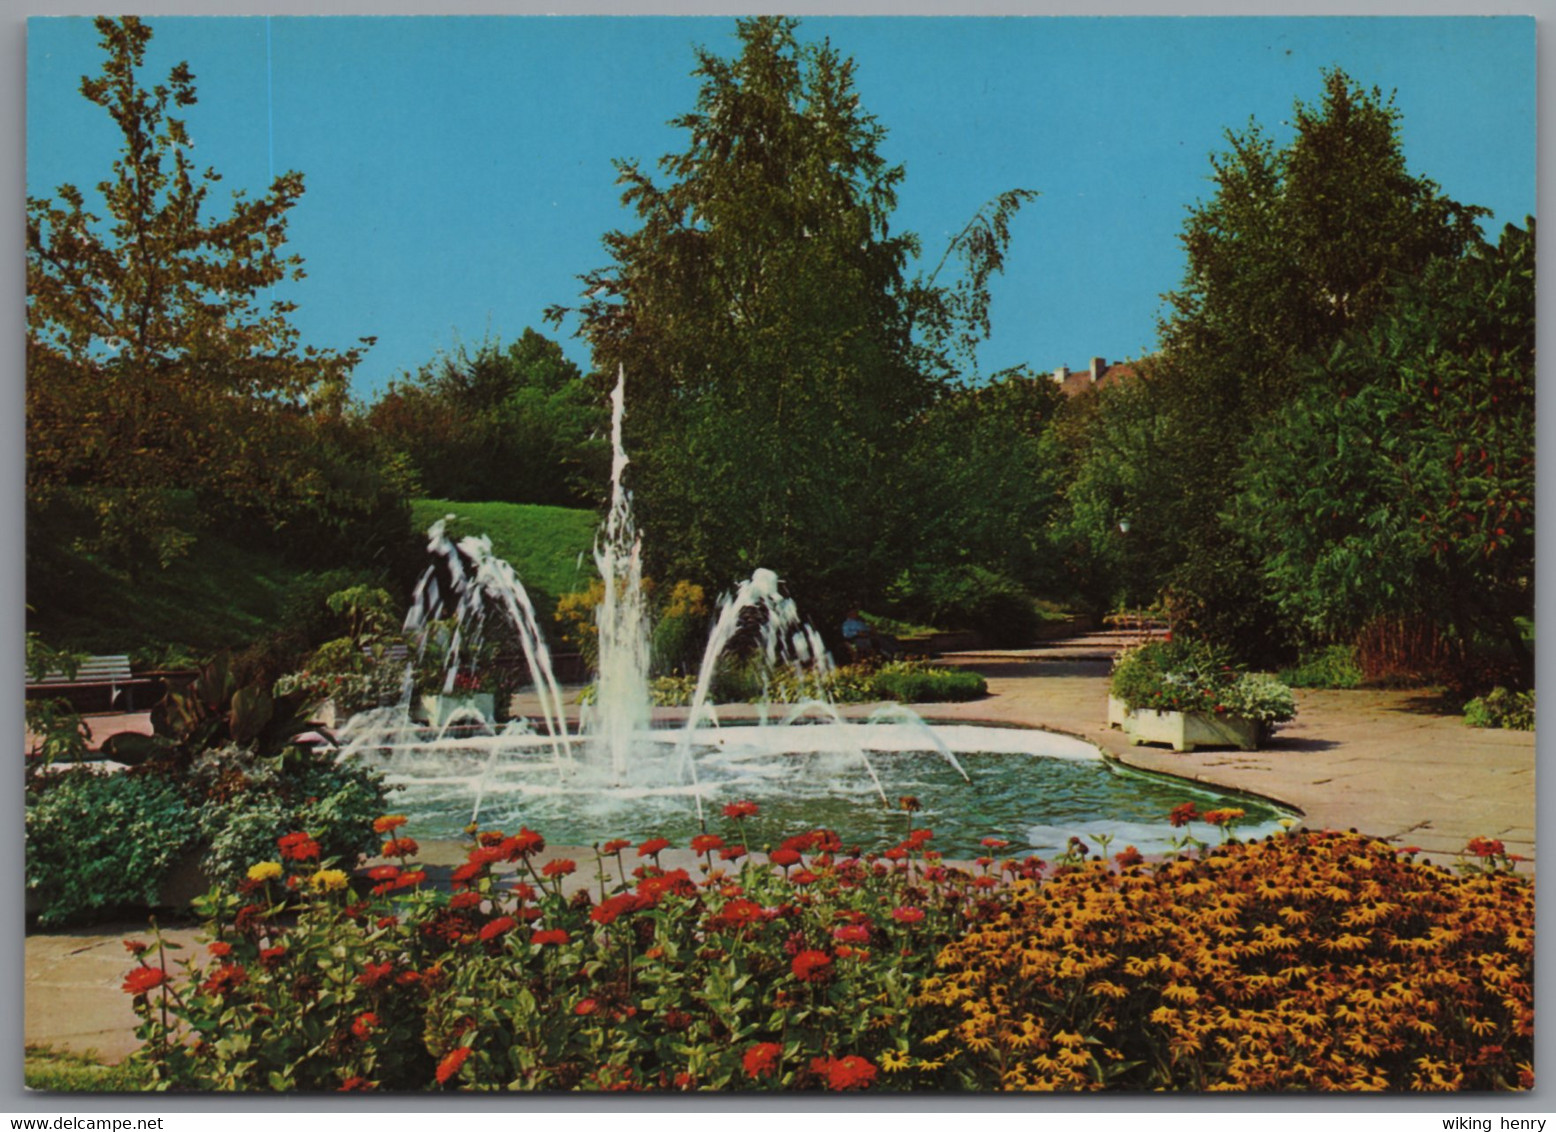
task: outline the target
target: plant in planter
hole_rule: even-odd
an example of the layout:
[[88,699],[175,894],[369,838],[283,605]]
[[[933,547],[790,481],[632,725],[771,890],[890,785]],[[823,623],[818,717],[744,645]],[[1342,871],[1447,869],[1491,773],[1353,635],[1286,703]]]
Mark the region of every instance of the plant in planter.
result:
[[1295,717],[1295,701],[1290,689],[1270,675],[1240,671],[1222,652],[1195,641],[1152,641],[1123,652],[1115,663],[1110,686],[1109,723],[1123,728],[1137,742],[1168,742],[1178,751],[1191,751],[1196,744],[1229,745],[1251,750],[1267,739],[1276,725]]

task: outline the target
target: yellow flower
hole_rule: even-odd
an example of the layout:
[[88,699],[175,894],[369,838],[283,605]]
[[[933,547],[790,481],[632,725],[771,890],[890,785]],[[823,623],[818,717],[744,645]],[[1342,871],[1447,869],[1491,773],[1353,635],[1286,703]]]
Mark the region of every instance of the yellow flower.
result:
[[348,882],[347,874],[343,870],[331,869],[327,870],[321,870],[313,875],[310,882],[315,891],[337,891],[345,888]]
[[266,861],[251,866],[247,871],[247,879],[253,882],[262,882],[280,878],[283,871],[282,867],[278,862]]

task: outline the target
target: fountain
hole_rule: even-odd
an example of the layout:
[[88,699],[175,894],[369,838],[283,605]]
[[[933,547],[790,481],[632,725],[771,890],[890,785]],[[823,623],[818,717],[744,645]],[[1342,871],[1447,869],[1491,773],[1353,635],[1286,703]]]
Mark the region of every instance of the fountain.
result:
[[[1016,851],[1060,852],[1071,835],[1132,843],[1145,852],[1166,850],[1173,835],[1163,816],[1183,800],[1210,806],[1229,804],[1226,797],[1179,780],[1118,769],[1081,740],[1032,729],[931,725],[902,705],[883,706],[854,722],[823,696],[788,706],[779,719],[764,701],[753,723],[722,718],[710,697],[718,665],[738,643],[748,664],[765,680],[786,669],[813,677],[819,688],[832,663],[819,635],[801,616],[774,572],[760,568],[721,600],[704,649],[689,709],[678,726],[653,728],[649,689],[649,618],[643,602],[641,539],[634,525],[623,444],[624,375],[612,393],[611,503],[592,555],[605,591],[596,612],[598,656],[593,702],[580,709],[577,733],[570,730],[550,654],[521,580],[484,537],[452,541],[441,520],[427,532],[433,563],[416,588],[405,628],[417,646],[407,668],[402,704],[356,715],[339,730],[343,757],[370,760],[398,787],[424,836],[456,836],[467,824],[543,829],[553,844],[590,844],[612,836],[686,838],[706,827],[705,804],[754,797],[763,808],[754,843],[826,825],[866,847],[884,847],[902,835],[902,816],[892,799],[911,795],[922,808],[918,822],[936,829],[938,847],[948,854],[979,855],[981,837],[1001,837]],[[535,716],[496,727],[482,717],[453,716],[436,729],[418,725],[409,711],[415,666],[433,650],[444,659],[444,692],[479,649],[492,616],[516,637],[534,687]],[[1284,814],[1270,805],[1243,798],[1245,835],[1272,831]]]

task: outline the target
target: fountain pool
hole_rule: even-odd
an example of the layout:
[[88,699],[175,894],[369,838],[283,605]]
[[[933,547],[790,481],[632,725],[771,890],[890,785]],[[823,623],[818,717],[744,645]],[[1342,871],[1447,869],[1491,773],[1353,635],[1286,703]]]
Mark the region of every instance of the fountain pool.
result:
[[865,721],[849,721],[824,697],[787,709],[767,704],[754,727],[723,722],[710,697],[713,673],[730,651],[740,651],[740,664],[770,674],[787,668],[824,680],[831,664],[819,634],[802,619],[775,572],[761,568],[724,598],[710,629],[686,722],[672,730],[649,727],[649,620],[644,605],[640,542],[623,476],[629,462],[621,444],[625,377],[613,391],[611,506],[594,550],[605,596],[597,611],[599,657],[594,700],[571,726],[531,601],[515,573],[483,537],[452,542],[440,521],[428,533],[433,563],[417,588],[405,626],[420,659],[430,647],[446,659],[442,687],[448,692],[479,653],[489,619],[498,618],[519,643],[534,685],[538,717],[497,728],[484,720],[455,718],[436,730],[420,726],[410,716],[413,666],[407,665],[403,702],[354,717],[341,729],[342,757],[369,761],[401,792],[394,806],[413,814],[418,837],[460,837],[470,823],[514,832],[521,824],[540,831],[555,845],[587,846],[613,838],[667,837],[683,847],[698,831],[720,829],[719,806],[738,800],[756,801],[761,813],[745,834],[753,847],[819,828],[831,828],[848,844],[881,851],[903,838],[909,818],[899,799],[916,798],[915,826],[935,830],[934,847],[951,858],[982,856],[981,838],[1008,840],[1007,853],[1057,854],[1073,835],[1095,842],[1100,835],[1147,853],[1168,851],[1175,835],[1166,815],[1180,803],[1246,810],[1239,833],[1262,836],[1288,815],[1265,802],[1219,795],[1180,780],[1119,768],[1084,741],[1039,730],[927,724],[907,708],[887,704]]

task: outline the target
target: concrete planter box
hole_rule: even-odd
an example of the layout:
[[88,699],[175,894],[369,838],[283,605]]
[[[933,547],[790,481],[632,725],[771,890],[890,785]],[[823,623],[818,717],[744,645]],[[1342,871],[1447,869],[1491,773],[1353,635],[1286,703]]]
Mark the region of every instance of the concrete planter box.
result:
[[1236,716],[1143,709],[1130,711],[1122,702],[1109,697],[1108,725],[1122,728],[1135,746],[1147,743],[1166,743],[1178,752],[1191,752],[1198,746],[1230,746],[1247,751],[1258,749],[1261,729],[1256,722]]
[[489,693],[452,695],[424,695],[419,698],[417,720],[440,730],[458,715],[468,719],[478,714],[483,721],[489,724],[495,720],[495,697]]

